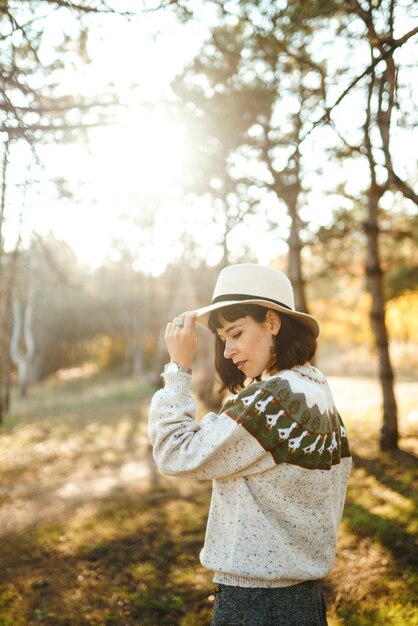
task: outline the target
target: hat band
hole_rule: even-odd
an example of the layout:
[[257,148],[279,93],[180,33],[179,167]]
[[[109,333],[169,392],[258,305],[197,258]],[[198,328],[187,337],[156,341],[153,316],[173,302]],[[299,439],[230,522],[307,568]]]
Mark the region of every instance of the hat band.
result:
[[281,302],[274,299],[263,296],[258,296],[246,294],[226,294],[215,297],[212,301],[212,305],[213,304],[220,302],[233,300],[240,301],[252,299],[260,299],[268,301],[281,306],[292,311],[294,310],[287,305]]

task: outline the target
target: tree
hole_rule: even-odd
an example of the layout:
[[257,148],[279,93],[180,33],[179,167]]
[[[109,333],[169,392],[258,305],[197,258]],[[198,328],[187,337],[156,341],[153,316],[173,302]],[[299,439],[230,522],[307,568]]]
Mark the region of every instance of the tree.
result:
[[[201,92],[186,95],[187,104],[192,103],[202,119],[209,117],[217,100],[224,100],[224,110],[236,112],[241,105],[243,113],[241,117],[236,116],[235,141],[232,145],[222,137],[222,121],[220,117],[208,126],[220,128],[215,144],[236,154],[244,147],[248,154],[252,146],[265,148],[256,154],[255,161],[263,161],[272,178],[259,178],[258,184],[270,189],[285,203],[292,219],[289,240],[290,273],[297,289],[299,308],[307,308],[298,285],[303,286],[301,255],[303,226],[298,213],[303,192],[300,154],[312,135],[326,125],[330,125],[347,150],[345,157],[336,144],[332,151],[339,151],[341,164],[355,153],[369,164],[370,184],[366,193],[366,218],[361,220],[367,243],[366,266],[367,288],[372,297],[371,324],[378,349],[384,408],[381,449],[397,448],[396,404],[393,389],[393,374],[389,358],[382,271],[379,247],[381,200],[386,192],[398,192],[416,205],[417,195],[409,181],[400,175],[391,143],[394,109],[403,106],[396,98],[401,86],[399,75],[402,63],[396,53],[418,33],[418,27],[410,28],[406,17],[412,13],[413,4],[391,1],[361,3],[356,0],[306,3],[296,0],[281,7],[252,1],[235,4],[212,3],[218,8],[221,26],[216,30],[197,61],[189,71],[196,76]],[[289,72],[299,90],[299,107],[289,134],[281,133],[283,125],[274,127],[274,107],[284,102],[282,84],[286,79],[286,63],[291,66]],[[315,40],[325,33],[340,39],[349,51],[353,45],[369,46],[370,53],[366,60],[355,58],[348,67],[343,57],[340,64],[315,51]],[[364,112],[361,136],[357,145],[346,139],[348,132],[343,117],[337,117],[342,105],[357,97],[361,88],[364,95],[361,107]],[[279,167],[274,163],[283,141],[291,148]],[[270,103],[266,108],[266,99],[259,98],[261,84],[271,86]],[[308,70],[319,79],[314,87],[310,84]],[[307,101],[309,113],[303,124],[303,106]],[[234,175],[235,187],[247,181]],[[223,160],[231,173],[231,157]],[[347,84],[339,87],[342,78]],[[342,220],[340,210],[336,219]],[[183,85],[182,98],[187,90]]]
[[307,225],[303,223],[299,212],[304,203],[303,175],[306,164],[298,149],[310,120],[324,96],[323,68],[312,61],[308,51],[309,37],[291,36],[284,40],[278,23],[281,16],[278,11],[270,7],[262,15],[262,9],[256,6],[263,18],[263,27],[259,28],[251,13],[255,3],[245,3],[236,8],[236,21],[231,25],[228,19],[213,31],[211,39],[207,41],[194,62],[175,82],[174,91],[181,100],[187,113],[187,122],[199,139],[198,175],[184,189],[212,195],[224,213],[223,264],[228,258],[227,237],[236,226],[260,211],[261,202],[267,191],[279,214],[285,208],[289,217],[290,227],[287,235],[279,217],[269,217],[279,231],[279,238],[286,238],[289,248],[288,271],[295,287],[296,303],[301,310],[308,310],[302,270],[301,253],[303,246],[301,232]]
[[14,293],[13,300],[13,326],[10,349],[13,362],[18,368],[19,386],[20,397],[26,397],[27,393],[31,365],[34,357],[35,348],[32,319],[33,321],[34,295],[35,291],[33,282],[31,281],[28,288],[26,300],[24,303],[17,293]]
[[[41,162],[37,147],[41,144],[74,141],[86,136],[87,129],[115,121],[116,95],[110,87],[99,97],[74,93],[70,86],[66,88],[63,78],[67,64],[89,63],[87,47],[88,31],[93,19],[119,12],[104,0],[98,0],[94,3],[84,0],[75,4],[66,0],[42,0],[35,2],[28,0],[0,0],[0,52],[2,59],[0,70],[0,133],[2,138],[3,156],[0,214],[0,342],[0,423],[3,411],[8,407],[10,366],[9,359],[9,344],[11,333],[12,298],[14,270],[17,254],[6,255],[2,236],[8,205],[16,195],[12,183],[8,181],[8,173],[18,166],[22,168],[22,145],[27,147],[28,162]],[[55,29],[54,35],[55,46],[51,41],[49,27],[53,23],[68,26],[60,32]],[[18,306],[16,298],[14,310],[17,316]],[[65,192],[63,181],[58,181]],[[128,18],[130,13],[122,13]]]
[[[396,13],[399,3],[393,0],[385,6],[382,2],[376,7],[373,2],[368,2],[366,9],[356,0],[350,2],[351,12],[362,20],[367,30],[367,38],[370,54],[364,125],[363,124],[364,140],[359,152],[366,156],[370,174],[370,183],[366,194],[367,200],[367,216],[364,223],[364,229],[367,241],[366,274],[367,289],[371,297],[370,321],[376,344],[379,361],[379,374],[382,386],[383,404],[383,422],[380,441],[381,450],[392,450],[398,448],[397,408],[394,390],[394,376],[389,353],[389,336],[385,318],[384,274],[382,266],[379,242],[381,230],[380,224],[382,212],[381,202],[385,193],[397,190],[414,203],[418,205],[418,196],[409,184],[396,173],[391,147],[392,125],[399,69],[395,57],[395,51],[418,32],[418,28],[410,30],[399,37],[395,38],[395,25]],[[385,175],[380,174],[384,164]],[[377,133],[381,142],[375,140]],[[380,59],[379,65],[374,61]]]

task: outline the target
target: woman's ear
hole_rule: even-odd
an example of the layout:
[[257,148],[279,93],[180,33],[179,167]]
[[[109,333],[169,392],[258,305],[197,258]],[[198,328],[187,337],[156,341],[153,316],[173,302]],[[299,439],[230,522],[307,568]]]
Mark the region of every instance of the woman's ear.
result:
[[268,310],[266,317],[266,321],[268,322],[269,326],[271,332],[273,336],[277,335],[280,329],[281,323],[281,319],[278,313],[272,310]]

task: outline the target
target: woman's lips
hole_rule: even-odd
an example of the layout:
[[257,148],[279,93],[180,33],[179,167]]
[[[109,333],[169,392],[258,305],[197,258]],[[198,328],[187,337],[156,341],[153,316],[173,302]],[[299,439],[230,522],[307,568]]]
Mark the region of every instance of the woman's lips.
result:
[[245,365],[246,361],[239,361],[241,362],[236,362],[235,365],[236,365],[238,369],[243,369],[241,368]]

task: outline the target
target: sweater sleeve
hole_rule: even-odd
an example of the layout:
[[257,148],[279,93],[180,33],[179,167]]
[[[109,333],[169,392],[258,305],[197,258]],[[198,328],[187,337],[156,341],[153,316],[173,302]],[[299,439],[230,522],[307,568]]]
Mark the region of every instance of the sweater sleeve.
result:
[[[205,415],[199,424],[195,420],[196,410],[195,403],[188,390],[191,376],[184,373],[168,373],[164,375],[165,387],[157,392],[152,398],[149,417],[149,437],[152,445],[155,462],[160,472],[169,475],[181,475],[199,479],[211,479],[250,474],[257,471],[268,469],[274,465],[274,461],[258,441],[235,420],[230,418],[225,412],[217,414],[211,412]],[[248,408],[239,398],[234,400],[234,411],[245,414]]]

